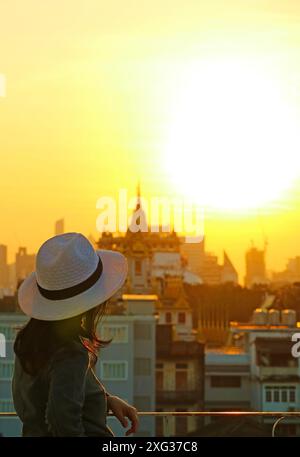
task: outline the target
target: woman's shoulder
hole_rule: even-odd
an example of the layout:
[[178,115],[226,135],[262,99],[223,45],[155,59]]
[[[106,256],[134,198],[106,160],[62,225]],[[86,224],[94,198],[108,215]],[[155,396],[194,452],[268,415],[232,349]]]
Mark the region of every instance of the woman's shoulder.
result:
[[61,347],[53,354],[51,362],[51,366],[61,362],[65,363],[68,362],[80,363],[88,366],[90,358],[88,349],[86,348],[82,339],[78,338],[69,342],[65,344]]

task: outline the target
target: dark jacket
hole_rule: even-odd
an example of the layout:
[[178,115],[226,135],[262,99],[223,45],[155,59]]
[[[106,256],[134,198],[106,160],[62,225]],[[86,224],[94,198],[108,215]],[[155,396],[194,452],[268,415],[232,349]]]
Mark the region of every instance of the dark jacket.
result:
[[48,364],[35,376],[31,376],[24,371],[18,358],[16,357],[12,384],[13,398],[15,409],[23,424],[22,436],[113,436],[112,430],[106,425],[107,405],[107,393],[91,367],[89,352],[80,341],[74,341],[68,349],[64,348],[57,351]]

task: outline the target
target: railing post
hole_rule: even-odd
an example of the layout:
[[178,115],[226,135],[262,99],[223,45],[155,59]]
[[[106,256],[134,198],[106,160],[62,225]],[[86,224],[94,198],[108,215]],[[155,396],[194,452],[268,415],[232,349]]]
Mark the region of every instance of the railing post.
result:
[[163,418],[163,432],[165,437],[170,437],[171,435],[171,421],[169,416],[164,415]]

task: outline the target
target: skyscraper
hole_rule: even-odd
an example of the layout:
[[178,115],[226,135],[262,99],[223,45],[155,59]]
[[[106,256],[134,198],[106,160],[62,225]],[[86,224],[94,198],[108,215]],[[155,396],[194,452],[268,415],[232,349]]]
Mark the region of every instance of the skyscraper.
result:
[[7,246],[3,245],[0,245],[0,288],[4,288],[8,287],[9,283],[8,285],[8,273],[7,254]]
[[199,276],[201,276],[203,270],[203,266],[205,253],[205,242],[203,237],[203,240],[199,242],[195,243],[188,243],[184,241],[180,246],[180,250],[182,255],[186,260],[188,269],[193,273]]
[[225,251],[224,252],[224,258],[221,275],[221,282],[224,283],[230,282],[236,284],[238,283],[238,273],[230,259]]
[[29,275],[35,268],[35,254],[28,254],[27,252],[27,248],[25,247],[20,247],[18,252],[16,255],[16,276],[17,286],[20,281],[21,281],[25,279],[25,277]]
[[60,219],[55,222],[55,235],[60,235],[64,233],[64,219]]
[[266,273],[265,258],[265,250],[259,250],[253,246],[246,252],[245,258],[246,260],[246,271],[245,284],[248,288],[256,284],[263,284],[267,283]]

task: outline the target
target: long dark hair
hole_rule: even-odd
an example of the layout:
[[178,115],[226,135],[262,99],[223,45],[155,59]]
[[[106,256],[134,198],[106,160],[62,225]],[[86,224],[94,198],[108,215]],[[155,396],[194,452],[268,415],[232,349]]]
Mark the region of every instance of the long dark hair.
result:
[[100,348],[105,346],[111,342],[111,340],[105,341],[100,339],[97,334],[97,326],[106,311],[107,306],[106,302],[84,313],[74,317],[57,321],[44,321],[31,318],[27,324],[19,331],[14,344],[14,350],[19,359],[24,371],[31,375],[36,375],[49,361],[56,352],[63,347],[69,348],[72,342],[81,340],[84,345],[91,354],[92,363],[95,364],[97,360],[97,355]]

